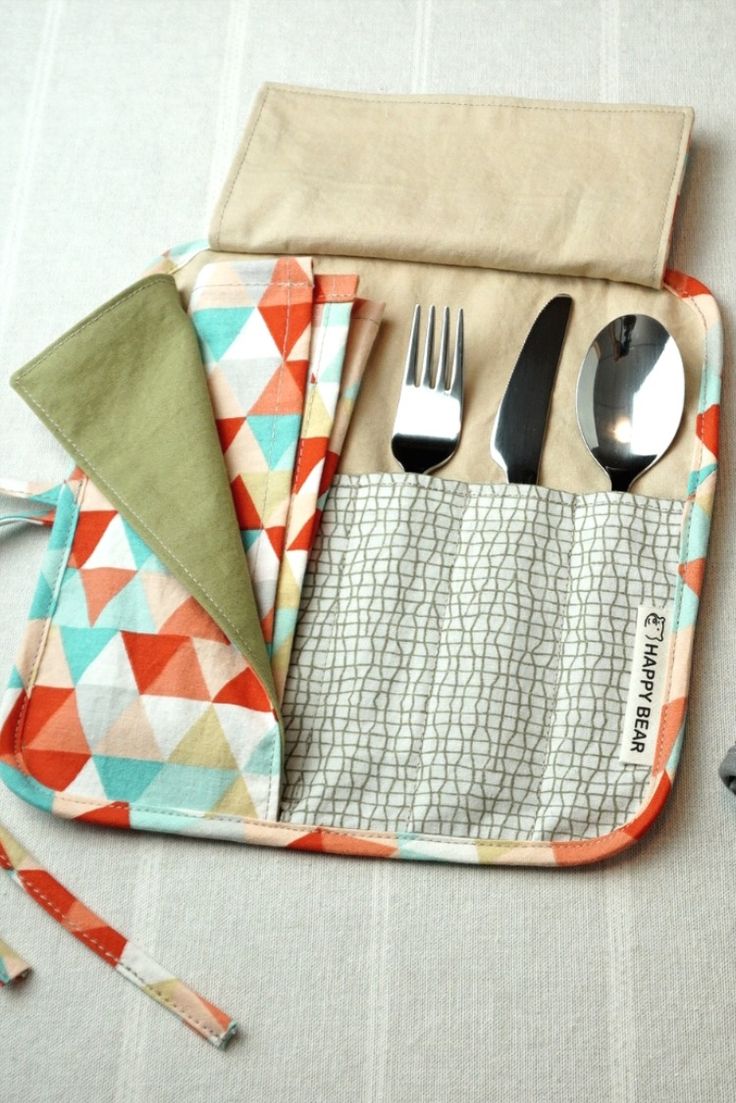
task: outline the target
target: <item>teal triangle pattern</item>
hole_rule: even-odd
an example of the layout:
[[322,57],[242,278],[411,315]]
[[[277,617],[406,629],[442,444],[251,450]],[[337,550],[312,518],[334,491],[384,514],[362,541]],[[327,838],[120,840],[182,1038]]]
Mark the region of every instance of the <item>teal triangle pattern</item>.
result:
[[401,832],[397,834],[398,849],[401,857],[419,861],[437,861],[436,855],[426,854],[416,850],[412,845],[417,840],[417,834],[410,832]]
[[275,652],[281,645],[295,630],[298,617],[298,610],[286,607],[282,607],[279,611],[278,616],[275,620],[273,646]]
[[140,575],[135,575],[127,584],[105,607],[95,621],[96,628],[115,628],[119,630],[155,634],[156,628],[151,615]]
[[145,565],[150,569],[149,561],[155,557],[153,552],[138,535],[134,529],[123,519],[123,524],[124,530],[136,567],[140,568]]
[[254,306],[245,307],[207,308],[196,311],[196,329],[199,340],[209,352],[208,362],[219,361],[238,335],[252,313]]
[[[58,551],[62,556],[66,555],[70,532],[76,524],[76,520],[79,510],[74,494],[69,486],[65,484],[60,492],[56,509],[55,523],[52,527],[47,547],[49,551]],[[48,569],[50,563],[46,563],[44,568]]]
[[688,485],[688,495],[693,495],[700,485],[712,474],[717,470],[717,466],[714,462],[697,471],[690,472]]
[[245,530],[241,530],[241,535],[246,553],[254,545],[262,531],[261,529],[247,529]]
[[677,613],[676,622],[673,627],[676,632],[692,626],[696,623],[699,603],[698,597],[690,587],[683,583],[681,586],[681,598],[678,606],[677,601],[675,606]]
[[272,471],[290,467],[297,441],[301,422],[301,414],[282,414],[280,415],[249,415],[248,424],[260,447],[267,464]]
[[137,800],[165,765],[161,761],[156,761],[101,755],[93,755],[93,759],[107,796],[112,800],[131,801]]
[[344,359],[344,350],[342,347],[332,360],[320,373],[320,383],[326,383],[339,384],[341,379]]
[[54,618],[57,625],[84,628],[89,627],[89,622],[86,597],[78,571],[73,568],[68,568],[65,573],[60,591]]
[[271,776],[274,764],[274,738],[280,738],[278,726],[274,726],[270,732],[261,739],[250,756],[244,767],[244,773],[263,776]]
[[145,803],[150,810],[159,809],[185,809],[202,812],[208,811],[216,804],[239,775],[237,770],[218,769],[174,763],[166,763],[145,791]]
[[691,512],[685,528],[683,539],[687,538],[687,548],[681,548],[681,555],[684,560],[686,554],[688,562],[705,557],[707,553],[710,517],[697,502],[693,501],[690,505]]
[[48,583],[43,574],[39,574],[38,580],[29,615],[30,619],[42,619],[47,617],[51,608],[52,598],[52,592]]
[[116,628],[84,628],[68,626],[61,626],[60,631],[64,652],[74,684],[78,682],[91,663],[94,661],[117,632]]

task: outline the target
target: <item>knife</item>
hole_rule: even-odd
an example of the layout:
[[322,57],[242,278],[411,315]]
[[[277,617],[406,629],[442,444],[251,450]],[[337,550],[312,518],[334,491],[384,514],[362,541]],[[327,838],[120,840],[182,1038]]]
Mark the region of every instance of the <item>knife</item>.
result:
[[495,418],[490,447],[491,456],[503,470],[509,483],[533,484],[537,482],[551,396],[572,305],[572,298],[568,295],[558,295],[545,306],[536,318],[521,350]]

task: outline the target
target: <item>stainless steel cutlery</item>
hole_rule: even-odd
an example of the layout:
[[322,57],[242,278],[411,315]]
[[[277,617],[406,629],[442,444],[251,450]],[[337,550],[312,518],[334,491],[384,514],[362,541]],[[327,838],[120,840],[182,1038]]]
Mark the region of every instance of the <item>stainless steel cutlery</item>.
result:
[[[593,457],[608,475],[612,490],[624,492],[667,451],[676,434],[684,411],[685,383],[683,362],[675,340],[661,323],[645,314],[626,314],[609,322],[594,339],[580,369],[575,400],[579,430]],[[432,473],[447,463],[457,449],[462,432],[464,331],[462,309],[458,311],[452,365],[448,363],[450,311],[444,308],[438,358],[434,357],[435,307],[430,307],[421,366],[417,375],[421,310],[415,306],[402,384],[391,443],[392,453],[405,472]],[[533,484],[537,483],[551,399],[572,308],[572,297],[558,294],[543,307],[533,323],[513,369],[495,418],[490,443],[491,456],[504,472],[509,483]]]
[[435,471],[449,460],[457,448],[461,433],[463,398],[463,310],[458,311],[452,366],[448,365],[450,310],[445,306],[437,362],[433,368],[434,350],[435,306],[430,306],[420,375],[417,379],[417,366],[421,310],[418,304],[414,312],[402,386],[390,445],[394,456],[406,472],[427,473]]
[[629,314],[614,319],[595,338],[582,364],[578,381],[576,403],[580,431],[592,455],[607,474],[615,491],[627,491],[635,480],[661,458],[674,439],[683,414],[685,391],[684,367],[679,350],[673,338],[662,324],[647,314]]
[[572,305],[572,298],[568,295],[559,295],[546,304],[535,320],[519,355],[497,413],[491,437],[490,455],[503,470],[509,483],[535,484],[537,480],[551,397]]

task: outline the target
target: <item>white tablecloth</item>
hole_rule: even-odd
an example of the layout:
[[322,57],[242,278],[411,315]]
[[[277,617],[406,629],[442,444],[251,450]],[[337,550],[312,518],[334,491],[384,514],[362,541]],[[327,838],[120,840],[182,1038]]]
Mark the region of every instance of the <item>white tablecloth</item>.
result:
[[[660,821],[641,845],[609,864],[569,872],[451,867],[334,858],[100,830],[53,820],[2,790],[0,816],[87,903],[240,1020],[244,1034],[223,1056],[114,975],[4,878],[0,880],[0,929],[36,967],[26,986],[0,993],[0,1098],[9,1103],[246,1100],[250,1103],[327,1103],[671,1101],[715,1103],[732,1098],[736,990],[730,969],[736,930],[732,856],[736,845],[736,800],[717,779],[717,765],[734,735],[736,581],[732,415],[734,398],[726,380],[721,486],[696,650],[688,738],[674,795]],[[0,364],[4,376],[140,273],[151,256],[174,243],[203,235],[256,87],[263,79],[380,91],[461,91],[536,97],[693,104],[697,112],[695,139],[674,242],[674,262],[712,286],[729,326],[736,296],[733,202],[736,189],[734,18],[727,0],[457,0],[0,0]],[[15,534],[0,533],[0,671],[8,672],[23,629],[45,537],[37,530]],[[0,475],[55,477],[68,471],[66,456],[25,405],[5,386],[1,392]]]

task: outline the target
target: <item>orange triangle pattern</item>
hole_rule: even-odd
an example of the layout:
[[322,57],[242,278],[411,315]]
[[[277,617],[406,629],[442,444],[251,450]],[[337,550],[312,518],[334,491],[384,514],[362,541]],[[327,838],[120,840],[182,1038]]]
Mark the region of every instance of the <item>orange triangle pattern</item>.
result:
[[48,873],[40,868],[18,870],[18,876],[28,891],[49,914],[84,942],[108,964],[120,962],[128,942],[119,932],[108,926]]
[[680,565],[678,569],[683,581],[700,597],[704,578],[706,561],[704,557]]
[[309,552],[311,550],[315,525],[315,517],[310,517],[308,521],[302,527],[289,545],[289,550]]
[[285,535],[286,529],[284,525],[270,527],[265,530],[270,543],[279,559],[283,552]]
[[17,741],[20,737],[20,730],[27,703],[26,692],[20,691],[5,720],[0,731],[0,760],[4,761],[13,768],[17,768]]
[[184,637],[155,635],[122,631],[121,635],[139,691],[144,694],[165,669],[184,641]]
[[104,608],[135,576],[135,570],[110,567],[99,567],[80,570],[79,574],[85,593],[90,624],[94,624]]
[[23,737],[25,745],[32,743],[56,713],[74,694],[74,688],[57,688],[37,684],[33,689],[25,715]]
[[[208,701],[210,697],[192,641],[186,638],[179,641],[179,645],[167,664],[147,686],[147,693],[154,695]],[[177,637],[163,637],[171,640]]]
[[24,739],[24,754],[30,749],[35,750],[57,752],[65,751],[84,755],[89,753],[88,743],[78,713],[74,691],[72,690],[62,705],[49,716],[42,717],[42,721],[39,726],[39,719],[34,716],[36,709],[36,691],[30,696]]
[[298,459],[295,474],[293,493],[298,492],[316,466],[324,460],[328,444],[328,439],[324,437],[301,438]]
[[297,341],[304,333],[311,322],[312,305],[311,298],[308,302],[301,301],[275,305],[264,304],[263,299],[259,305],[259,310],[276,345],[282,352],[285,359],[289,359]]
[[718,455],[719,433],[720,409],[720,405],[711,405],[707,410],[697,415],[696,428],[698,436],[713,455]]
[[83,813],[74,818],[83,822],[91,822],[101,825],[127,829],[131,827],[129,804],[117,801],[102,806],[89,812]]
[[68,566],[80,568],[92,554],[109,524],[116,514],[114,510],[94,510],[80,512]]
[[242,476],[238,475],[231,484],[236,514],[240,530],[247,530],[259,529],[261,525],[260,514],[253,501],[245,485]]
[[304,401],[304,383],[299,380],[300,372],[306,379],[306,373],[301,371],[302,362],[298,362],[296,373],[290,369],[291,365],[284,364],[276,370],[250,409],[248,414],[259,415],[271,415],[276,409],[281,414],[290,414],[301,415]]
[[216,425],[222,450],[225,453],[236,436],[245,421],[245,417],[230,417],[216,420]]
[[194,597],[188,597],[160,628],[160,633],[164,635],[178,635],[206,639],[225,644],[229,643],[227,638],[212,619]]
[[215,697],[215,703],[230,704],[238,704],[255,711],[271,711],[271,703],[261,684],[255,676],[250,668],[246,668],[226,684]]

